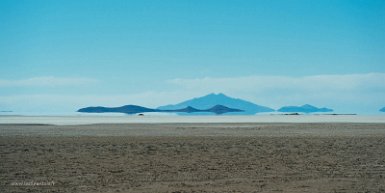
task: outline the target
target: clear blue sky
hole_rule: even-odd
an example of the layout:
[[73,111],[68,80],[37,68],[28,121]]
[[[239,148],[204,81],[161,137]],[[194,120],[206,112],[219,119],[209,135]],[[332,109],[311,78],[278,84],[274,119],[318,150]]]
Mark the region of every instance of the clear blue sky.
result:
[[[52,1],[32,0],[0,0],[0,98],[7,102],[0,102],[0,108],[8,109],[23,109],[16,104],[31,95],[35,97],[43,95],[53,101],[66,101],[68,108],[59,107],[66,110],[76,109],[78,104],[70,106],[74,96],[87,97],[109,96],[119,98],[118,102],[105,102],[106,106],[139,102],[144,105],[157,106],[164,102],[179,102],[172,99],[180,99],[210,92],[227,92],[236,97],[244,98],[275,107],[282,105],[273,97],[286,95],[287,88],[275,91],[273,96],[255,96],[259,93],[245,90],[208,88],[202,89],[181,84],[187,81],[208,78],[214,82],[218,79],[268,76],[304,79],[304,77],[322,75],[346,75],[376,73],[375,79],[381,79],[385,69],[385,0],[246,0],[240,1],[232,0],[168,0],[138,1],[58,0]],[[384,103],[384,87],[379,86],[372,90],[375,103],[372,108]],[[22,108],[26,111],[44,106],[45,99],[41,98]],[[310,93],[305,97],[303,103],[313,102],[317,105],[334,106],[322,100],[311,98]],[[89,100],[84,98],[80,105],[91,105],[104,100]],[[162,99],[150,99],[169,95],[179,95],[170,100]],[[302,101],[286,100],[289,105],[296,105]],[[141,96],[142,100],[131,98],[135,95]],[[68,97],[55,100],[58,95]],[[184,79],[176,84],[175,79]],[[53,82],[47,86],[45,81]]]

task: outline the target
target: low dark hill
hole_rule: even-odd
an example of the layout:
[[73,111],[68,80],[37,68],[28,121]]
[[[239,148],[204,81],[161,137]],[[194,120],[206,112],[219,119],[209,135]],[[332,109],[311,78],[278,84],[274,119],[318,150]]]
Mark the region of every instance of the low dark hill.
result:
[[88,107],[79,109],[78,112],[91,113],[121,113],[132,114],[148,112],[158,112],[154,109],[152,109],[140,106],[134,105],[124,105],[126,106],[116,107]]
[[215,105],[215,106],[211,108],[206,110],[208,112],[212,112],[216,114],[222,114],[230,112],[243,112],[243,110],[231,108],[221,105]]
[[279,109],[277,110],[280,112],[285,112],[296,113],[294,112],[307,113],[324,112],[332,112],[333,110],[334,109],[324,108],[318,108],[314,106],[307,104],[306,105],[300,106],[286,106]]

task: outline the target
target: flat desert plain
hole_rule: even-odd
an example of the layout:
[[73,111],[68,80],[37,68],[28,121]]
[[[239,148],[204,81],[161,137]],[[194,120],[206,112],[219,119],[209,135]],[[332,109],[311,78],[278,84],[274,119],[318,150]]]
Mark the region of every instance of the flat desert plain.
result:
[[354,192],[371,193],[385,192],[385,123],[184,123],[144,124],[125,123],[116,124],[68,125],[64,126],[31,124],[0,124],[0,192],[26,192],[89,193],[99,192],[108,193],[112,192],[131,193],[172,192],[176,193],[191,192],[215,192],[219,193],[232,192],[252,193],[257,192],[323,192]]

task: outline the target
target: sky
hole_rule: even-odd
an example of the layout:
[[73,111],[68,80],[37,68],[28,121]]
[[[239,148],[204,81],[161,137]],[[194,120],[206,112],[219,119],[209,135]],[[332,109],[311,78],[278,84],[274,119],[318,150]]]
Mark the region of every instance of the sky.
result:
[[385,104],[385,1],[381,0],[167,0],[55,0],[0,0],[0,111],[13,111],[17,113],[31,113],[50,114],[71,113],[84,106],[117,106],[132,104],[155,107],[209,94],[220,92],[233,97],[248,100],[257,104],[277,108],[282,106],[310,104],[321,107],[329,107],[340,113],[377,113]]

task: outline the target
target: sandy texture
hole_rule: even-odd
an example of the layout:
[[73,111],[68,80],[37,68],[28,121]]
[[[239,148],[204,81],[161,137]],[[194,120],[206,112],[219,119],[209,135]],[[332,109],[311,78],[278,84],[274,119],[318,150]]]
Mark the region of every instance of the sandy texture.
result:
[[[0,125],[0,192],[142,192],[300,192],[385,192],[385,124],[379,124],[119,124],[110,125],[64,126],[36,125]],[[35,181],[35,185],[27,184]]]

